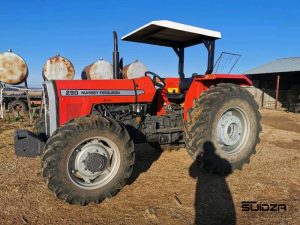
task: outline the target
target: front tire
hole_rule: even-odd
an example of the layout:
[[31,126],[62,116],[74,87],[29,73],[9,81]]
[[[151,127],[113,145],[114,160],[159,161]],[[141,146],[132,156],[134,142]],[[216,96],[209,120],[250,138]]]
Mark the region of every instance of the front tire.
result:
[[217,173],[229,173],[236,169],[241,169],[245,163],[249,163],[251,155],[255,153],[255,148],[259,140],[259,134],[262,129],[260,123],[261,117],[256,103],[253,97],[248,91],[237,85],[224,83],[213,86],[201,94],[200,98],[194,101],[194,106],[188,111],[188,118],[185,127],[184,137],[188,152],[194,160],[199,160],[207,170]]
[[71,204],[78,204],[85,205],[92,202],[98,203],[117,194],[120,189],[125,185],[127,180],[131,175],[134,162],[134,145],[132,140],[123,126],[114,120],[105,117],[93,116],[89,116],[74,120],[58,129],[53,136],[49,138],[45,146],[42,158],[43,176],[50,190],[54,192],[57,197],[66,201]]

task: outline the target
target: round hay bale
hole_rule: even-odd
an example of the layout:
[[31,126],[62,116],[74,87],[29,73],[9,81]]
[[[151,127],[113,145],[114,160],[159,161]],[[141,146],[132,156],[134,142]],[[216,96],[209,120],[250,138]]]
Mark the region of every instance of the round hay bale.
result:
[[58,55],[53,57],[52,57],[47,60],[43,67],[43,76],[45,80],[71,80],[74,78],[75,70],[73,65],[71,62],[71,61],[64,57]]
[[91,64],[84,68],[81,75],[82,79],[95,80],[106,80],[113,79],[113,66],[108,62],[102,59],[99,60]]
[[126,79],[132,79],[145,76],[145,72],[148,71],[147,67],[142,63],[137,60],[136,61],[130,64],[125,66],[123,69],[123,77]]
[[7,84],[16,85],[22,83],[27,77],[28,73],[28,69],[26,63],[23,58],[16,54],[11,52],[3,52],[5,53],[0,53],[0,81]]

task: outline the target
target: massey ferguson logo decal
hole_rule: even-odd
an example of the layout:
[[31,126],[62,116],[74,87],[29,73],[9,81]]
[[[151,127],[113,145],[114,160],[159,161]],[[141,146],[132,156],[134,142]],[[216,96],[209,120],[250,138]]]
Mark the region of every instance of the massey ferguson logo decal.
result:
[[61,95],[64,96],[129,96],[140,95],[144,93],[144,91],[142,90],[102,90],[61,90]]

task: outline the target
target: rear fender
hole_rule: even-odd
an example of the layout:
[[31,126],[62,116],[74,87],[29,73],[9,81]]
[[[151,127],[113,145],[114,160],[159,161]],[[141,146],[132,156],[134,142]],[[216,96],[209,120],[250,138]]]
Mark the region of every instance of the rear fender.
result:
[[202,92],[206,91],[210,86],[219,84],[220,83],[233,83],[242,86],[253,86],[252,82],[247,76],[243,75],[238,75],[218,74],[208,74],[210,75],[200,76],[196,76],[193,81],[189,89],[186,94],[184,106],[184,119],[186,122],[188,114],[188,110],[192,108],[193,106],[194,99],[199,98]]

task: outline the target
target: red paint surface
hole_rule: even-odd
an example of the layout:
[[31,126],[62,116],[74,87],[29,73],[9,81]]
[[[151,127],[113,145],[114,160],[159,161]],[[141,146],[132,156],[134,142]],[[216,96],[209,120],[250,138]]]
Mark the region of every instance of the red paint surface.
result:
[[[61,90],[76,90],[80,89],[89,90],[130,90],[134,91],[134,81],[129,79],[111,80],[57,80],[56,84],[59,108],[59,126],[74,118],[75,118],[91,114],[91,110],[95,104],[104,104],[113,103],[111,104],[133,103],[137,102],[142,103],[149,103],[155,100],[157,105],[157,116],[163,115],[166,113],[163,105],[168,105],[170,103],[166,96],[168,88],[179,88],[179,78],[165,78],[166,87],[158,95],[157,99],[153,99],[156,93],[156,89],[150,77],[143,77],[134,79],[137,90],[144,90],[143,94],[137,96],[137,100],[134,95],[132,96],[61,96]],[[252,82],[245,75],[211,74],[209,75],[195,77],[190,87],[186,92],[185,100],[183,104],[184,112],[184,119],[187,120],[187,112],[193,105],[193,100],[201,95],[201,93],[211,86],[220,83],[234,83],[240,85],[252,85]]]

